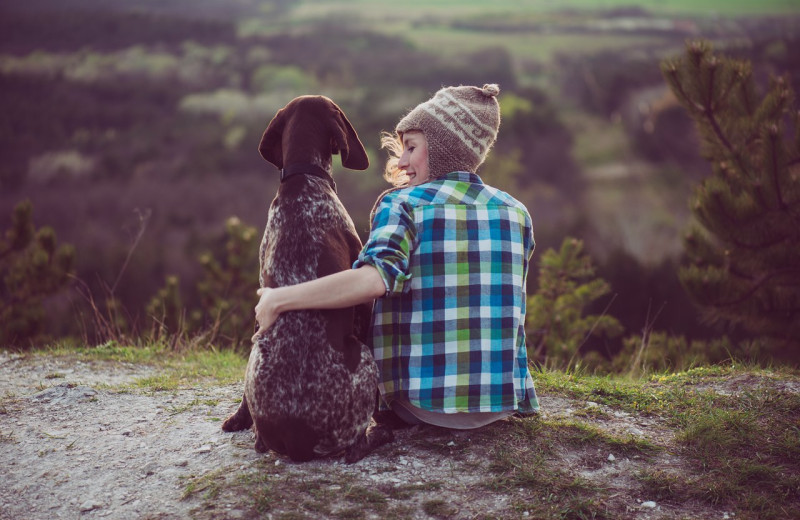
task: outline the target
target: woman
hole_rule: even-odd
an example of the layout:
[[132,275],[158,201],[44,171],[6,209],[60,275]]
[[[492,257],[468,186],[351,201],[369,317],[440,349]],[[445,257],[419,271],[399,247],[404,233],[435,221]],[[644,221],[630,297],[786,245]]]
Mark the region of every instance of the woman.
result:
[[475,428],[516,413],[533,413],[540,408],[527,364],[524,327],[525,307],[525,282],[534,243],[530,217],[525,207],[507,194],[483,183],[476,173],[496,139],[500,118],[496,84],[481,88],[468,86],[442,88],[433,98],[417,106],[396,125],[396,137],[384,134],[383,143],[393,156],[386,166],[386,176],[395,186],[376,203],[370,236],[352,269],[294,286],[259,290],[261,298],[255,310],[261,331],[267,329],[282,312],[309,308],[322,309],[346,307],[375,300],[371,346],[379,368],[382,403],[408,424],[427,423],[456,429]]

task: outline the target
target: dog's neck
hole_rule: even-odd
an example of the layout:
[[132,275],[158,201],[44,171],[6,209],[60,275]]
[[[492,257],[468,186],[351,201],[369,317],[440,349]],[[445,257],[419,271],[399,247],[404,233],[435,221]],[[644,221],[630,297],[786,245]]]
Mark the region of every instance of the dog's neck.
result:
[[287,164],[280,170],[280,179],[281,183],[295,175],[301,174],[315,176],[327,181],[330,185],[334,192],[336,192],[336,185],[330,172],[330,162],[327,169],[317,164],[309,162],[305,163],[301,162],[294,162],[296,163]]

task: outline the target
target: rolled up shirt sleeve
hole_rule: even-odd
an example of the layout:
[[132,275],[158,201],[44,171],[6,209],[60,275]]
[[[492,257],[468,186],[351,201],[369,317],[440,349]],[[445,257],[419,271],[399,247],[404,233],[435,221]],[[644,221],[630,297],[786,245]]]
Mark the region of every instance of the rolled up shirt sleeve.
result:
[[388,193],[380,202],[373,218],[370,235],[367,241],[354,264],[353,268],[370,265],[376,268],[383,280],[387,295],[405,293],[410,290],[411,273],[410,268],[411,256],[417,245],[417,234],[411,209],[405,202],[397,200],[393,193]]

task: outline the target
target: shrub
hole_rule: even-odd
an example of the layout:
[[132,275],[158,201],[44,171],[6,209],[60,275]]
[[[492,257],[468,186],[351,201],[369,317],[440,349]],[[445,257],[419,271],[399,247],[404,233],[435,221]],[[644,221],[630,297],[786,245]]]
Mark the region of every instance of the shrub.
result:
[[21,346],[31,343],[41,336],[46,317],[42,304],[45,298],[63,289],[68,283],[73,267],[75,252],[71,245],[57,246],[56,235],[52,228],[42,227],[37,231],[32,220],[33,204],[26,200],[17,204],[13,211],[11,228],[6,231],[4,239],[0,239],[0,321],[0,344],[4,346]]
[[529,341],[529,359],[536,361],[544,359],[546,365],[571,368],[587,338],[592,335],[613,337],[622,333],[622,327],[614,317],[605,314],[583,316],[585,308],[594,301],[606,295],[610,289],[605,280],[594,278],[595,270],[591,258],[583,252],[583,242],[573,238],[565,238],[559,251],[548,249],[542,258],[537,292],[527,299],[526,331]]

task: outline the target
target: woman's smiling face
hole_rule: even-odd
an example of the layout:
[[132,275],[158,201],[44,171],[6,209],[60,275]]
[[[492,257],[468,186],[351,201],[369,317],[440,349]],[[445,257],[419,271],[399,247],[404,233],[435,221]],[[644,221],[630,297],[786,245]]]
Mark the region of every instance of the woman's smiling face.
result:
[[402,135],[403,147],[403,152],[398,161],[398,167],[406,172],[409,186],[416,186],[429,181],[430,179],[428,160],[428,150],[427,141],[423,133],[419,131],[407,131]]

